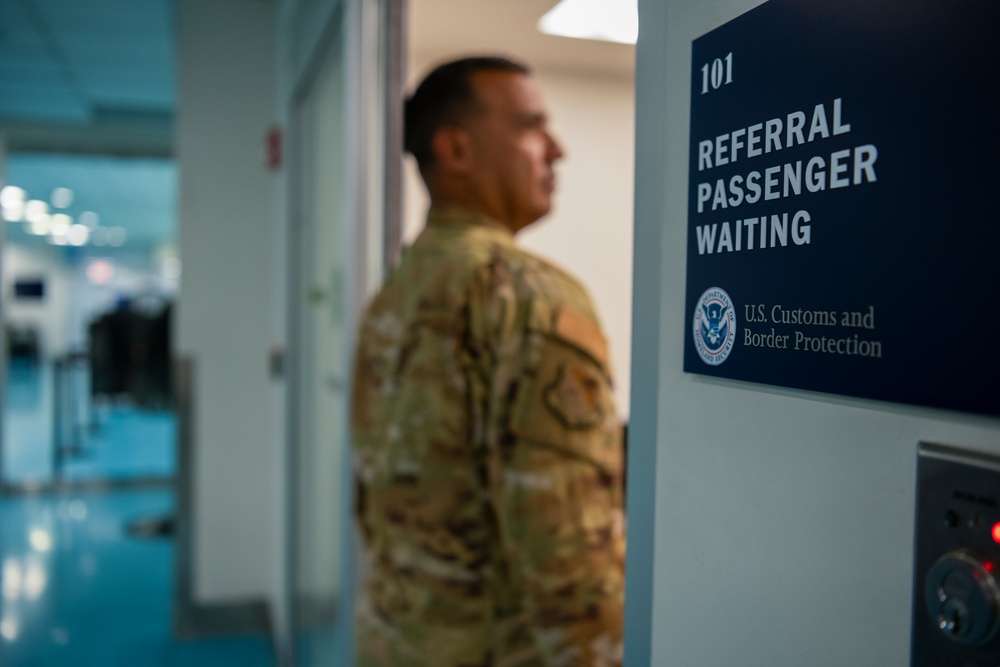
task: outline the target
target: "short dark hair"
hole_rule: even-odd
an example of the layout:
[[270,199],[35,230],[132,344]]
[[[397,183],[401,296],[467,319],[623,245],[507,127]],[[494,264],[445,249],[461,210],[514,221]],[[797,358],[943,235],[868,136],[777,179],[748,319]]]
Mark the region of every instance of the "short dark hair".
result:
[[531,70],[525,65],[502,56],[474,56],[460,59],[441,64],[428,74],[405,103],[404,120],[404,148],[414,156],[422,172],[433,163],[432,138],[441,127],[457,123],[476,111],[477,101],[471,83],[472,74],[483,71],[498,71],[529,75]]

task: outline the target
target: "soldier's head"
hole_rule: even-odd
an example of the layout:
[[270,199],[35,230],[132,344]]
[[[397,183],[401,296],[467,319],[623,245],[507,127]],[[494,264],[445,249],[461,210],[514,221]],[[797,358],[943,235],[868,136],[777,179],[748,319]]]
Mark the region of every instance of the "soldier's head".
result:
[[489,215],[516,232],[549,212],[556,182],[553,165],[564,153],[549,129],[547,115],[538,90],[526,66],[502,57],[471,57],[443,64],[429,74],[406,102],[405,121],[405,147],[416,159],[433,204],[440,205],[459,205]]

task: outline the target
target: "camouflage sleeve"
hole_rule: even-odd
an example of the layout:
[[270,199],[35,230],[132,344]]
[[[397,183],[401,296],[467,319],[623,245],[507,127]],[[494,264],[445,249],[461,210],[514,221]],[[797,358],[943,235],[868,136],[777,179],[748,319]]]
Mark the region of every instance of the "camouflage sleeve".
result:
[[621,665],[624,574],[623,455],[620,425],[613,405],[605,342],[585,294],[572,283],[558,283],[562,289],[530,290],[531,276],[510,275],[495,261],[470,298],[470,332],[479,381],[474,382],[474,416],[484,444],[492,505],[500,538],[501,569],[510,583],[511,609],[525,635],[522,651],[509,651],[512,665],[608,667]]

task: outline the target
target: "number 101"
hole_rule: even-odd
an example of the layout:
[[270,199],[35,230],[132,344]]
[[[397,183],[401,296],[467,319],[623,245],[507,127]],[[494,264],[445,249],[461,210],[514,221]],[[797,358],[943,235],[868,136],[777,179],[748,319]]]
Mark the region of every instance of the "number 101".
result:
[[710,64],[707,63],[701,67],[702,77],[702,94],[708,93],[710,89],[715,90],[719,89],[723,85],[732,83],[733,55],[731,51],[724,59],[717,58]]

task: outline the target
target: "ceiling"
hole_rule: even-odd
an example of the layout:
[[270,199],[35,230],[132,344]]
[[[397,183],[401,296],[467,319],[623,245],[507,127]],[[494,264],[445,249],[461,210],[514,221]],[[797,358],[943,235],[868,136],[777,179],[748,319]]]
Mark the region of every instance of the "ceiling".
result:
[[[48,201],[54,188],[65,187],[74,191],[74,200],[66,209],[52,209],[51,213],[64,213],[79,221],[82,213],[90,210],[98,214],[100,227],[123,227],[127,234],[122,251],[154,248],[172,241],[175,228],[177,178],[170,154],[175,91],[174,44],[174,0],[1,0],[0,5],[0,126],[7,148],[4,182],[24,188],[29,198]],[[47,237],[28,236],[23,223],[7,222],[6,231],[8,242],[43,245]]]
[[144,135],[162,135],[169,127],[175,103],[174,36],[174,0],[3,0],[0,4],[0,127],[4,128],[10,150],[32,147],[75,152],[89,147],[76,145],[82,135],[124,134],[129,143]]
[[410,47],[419,62],[429,62],[460,54],[494,52],[510,55],[532,66],[594,74],[632,77],[634,70],[634,47],[622,44],[552,36],[537,31],[538,20],[556,4],[558,0],[409,0],[410,16]]
[[[61,210],[51,206],[49,212],[67,214],[80,223],[85,221],[84,212],[92,212],[98,215],[97,225],[108,230],[119,227],[127,232],[122,251],[138,250],[149,251],[165,245],[172,245],[176,227],[177,171],[172,160],[161,158],[120,157],[96,155],[29,153],[10,155],[7,166],[7,182],[27,190],[29,198],[51,201],[54,188],[70,188],[74,194],[71,204]],[[45,236],[30,236],[27,232],[28,223],[7,222],[7,241],[28,245],[40,245],[48,243]],[[100,235],[94,233],[91,245],[103,246]],[[102,248],[101,253],[108,252],[109,248]]]
[[[175,0],[0,0],[0,129],[7,146],[5,182],[27,190],[29,198],[47,199],[55,187],[68,187],[76,193],[74,204],[63,212],[76,218],[86,210],[99,214],[101,224],[126,228],[129,247],[153,247],[172,242],[175,228],[177,177],[171,158],[173,117],[176,102],[175,37]],[[511,54],[536,66],[618,76],[632,76],[634,48],[624,45],[546,36],[536,30],[537,21],[557,0],[410,0],[409,45],[418,62],[428,62],[462,53],[491,51]],[[44,237],[28,237],[21,223],[7,223],[8,241],[44,244]]]

